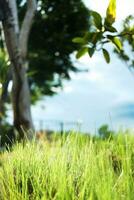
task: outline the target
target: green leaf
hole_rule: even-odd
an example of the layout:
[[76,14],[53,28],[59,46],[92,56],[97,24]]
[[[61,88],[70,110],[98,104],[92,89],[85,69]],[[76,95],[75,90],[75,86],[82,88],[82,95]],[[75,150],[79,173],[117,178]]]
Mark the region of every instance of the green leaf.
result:
[[90,57],[92,57],[95,51],[95,48],[88,48],[88,53]]
[[98,41],[101,41],[102,37],[102,33],[100,32],[95,32],[92,36],[92,38],[88,41],[90,42],[94,45],[96,45]]
[[112,26],[105,24],[105,30],[113,33],[117,32],[116,28]]
[[107,63],[110,63],[110,56],[107,50],[103,48],[102,51],[103,51],[103,55]]
[[116,37],[115,36],[112,40],[112,41],[119,50],[122,50],[122,44],[120,39]]
[[29,77],[30,77],[38,73],[38,71],[36,70],[32,71],[27,72],[26,76],[27,75]]
[[121,40],[117,37],[111,35],[107,35],[107,38],[111,40],[114,45],[116,46],[119,51],[121,51],[123,47],[122,44]]
[[84,40],[87,41],[88,45],[90,42],[91,46],[90,44],[91,47],[97,45],[95,44],[99,41],[101,41],[102,36],[103,36],[101,32],[87,32],[84,37]]
[[102,28],[102,18],[100,14],[94,11],[91,11],[91,15],[93,16],[94,22],[94,23],[96,27],[97,28],[101,30]]
[[106,22],[111,25],[112,24],[115,22],[116,16],[116,0],[110,0],[106,13]]
[[88,52],[88,48],[86,47],[84,47],[78,51],[76,55],[77,60],[78,59]]
[[89,41],[91,41],[93,37],[96,32],[86,32],[84,38],[84,40]]
[[75,43],[81,44],[85,44],[87,42],[83,39],[85,38],[79,37],[77,37],[73,39],[72,42]]

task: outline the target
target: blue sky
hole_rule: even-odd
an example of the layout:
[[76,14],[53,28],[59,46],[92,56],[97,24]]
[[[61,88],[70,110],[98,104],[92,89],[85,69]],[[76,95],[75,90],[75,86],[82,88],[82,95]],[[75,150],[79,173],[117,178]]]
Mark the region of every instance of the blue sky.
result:
[[[72,58],[76,64],[75,65],[82,68],[87,68],[90,70],[87,73],[71,74],[72,78],[71,82],[64,82],[64,90],[57,95],[52,98],[47,97],[45,100],[38,103],[37,106],[32,108],[33,118],[36,123],[47,120],[75,121],[83,121],[82,129],[85,131],[90,131],[94,132],[100,125],[105,123],[109,124],[111,128],[116,129],[121,127],[126,128],[132,128],[134,124],[134,75],[132,75],[126,66],[114,55],[112,57],[111,62],[108,66],[105,62],[101,54],[96,54],[91,60],[87,55],[80,59],[76,61],[74,55],[72,55]],[[121,21],[125,17],[130,14],[134,14],[133,10],[134,6],[134,0],[117,0],[117,19],[118,23],[116,25],[119,29]],[[100,5],[100,0],[85,0],[86,5],[91,8],[99,12],[104,16],[106,8],[108,4],[109,0],[103,0]]]
[[[134,123],[134,76],[128,69],[123,62],[121,62],[114,54],[112,57],[111,62],[108,66],[105,62],[102,55],[100,53],[95,55],[92,59],[87,55],[78,60],[76,60],[74,55],[71,56],[74,61],[76,66],[83,68],[87,68],[90,70],[87,73],[71,74],[72,78],[71,82],[64,82],[64,90],[57,95],[52,98],[47,97],[44,101],[39,102],[36,107],[33,107],[32,112],[34,117],[34,121],[38,122],[39,121],[51,120],[72,121],[83,121],[82,129],[85,131],[91,131],[95,132],[96,128],[105,123],[109,124],[111,128],[116,129],[121,128],[132,128]],[[133,0],[124,0],[122,3],[122,0],[117,0],[117,21],[116,25],[119,29],[121,21],[125,17],[130,14],[134,14],[133,10],[134,6]],[[104,16],[106,8],[108,4],[108,0],[104,0],[102,5],[99,0],[85,0],[86,5],[91,8],[99,12]]]

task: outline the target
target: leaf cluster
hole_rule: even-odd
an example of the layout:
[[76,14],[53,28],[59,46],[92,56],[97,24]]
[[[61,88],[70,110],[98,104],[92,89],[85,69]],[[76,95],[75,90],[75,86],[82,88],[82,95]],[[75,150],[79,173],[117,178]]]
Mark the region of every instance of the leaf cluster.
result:
[[90,11],[91,15],[92,16],[90,21],[91,25],[91,27],[89,31],[85,33],[82,37],[77,37],[73,39],[73,42],[76,43],[81,44],[81,48],[79,50],[76,55],[77,58],[79,58],[85,54],[86,53],[88,53],[90,57],[92,57],[96,51],[101,51],[107,63],[110,63],[110,55],[108,51],[105,46],[108,44],[112,44],[116,49],[116,51],[121,52],[123,47],[122,44],[122,42],[119,35],[117,30],[116,29],[113,25],[115,21],[116,17],[116,0],[110,0],[106,13],[106,17],[104,19],[98,12],[94,11]]
[[[79,44],[72,43],[72,38],[78,36],[82,36],[84,32],[88,30],[90,25],[89,20],[90,16],[89,11],[85,6],[81,0],[64,0],[64,4],[62,0],[39,0],[38,3],[38,8],[30,36],[29,47],[29,61],[30,66],[28,72],[29,81],[31,92],[33,97],[33,101],[37,100],[41,95],[51,95],[55,94],[58,88],[62,88],[62,83],[64,79],[70,80],[70,71],[79,72],[75,66],[70,57],[71,53],[80,48]],[[19,12],[20,24],[24,16],[26,5],[24,4],[23,6],[19,6]],[[21,5],[22,1],[18,4]]]

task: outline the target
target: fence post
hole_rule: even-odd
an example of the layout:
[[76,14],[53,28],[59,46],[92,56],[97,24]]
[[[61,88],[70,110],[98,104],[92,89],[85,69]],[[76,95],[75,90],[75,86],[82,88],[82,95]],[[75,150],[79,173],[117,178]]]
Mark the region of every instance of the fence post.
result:
[[60,122],[60,130],[62,136],[64,132],[64,122]]

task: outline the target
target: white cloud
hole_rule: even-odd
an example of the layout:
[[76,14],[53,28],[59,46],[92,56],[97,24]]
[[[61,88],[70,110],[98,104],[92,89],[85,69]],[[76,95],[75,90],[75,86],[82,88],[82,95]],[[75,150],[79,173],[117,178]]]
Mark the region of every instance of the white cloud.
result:
[[[117,12],[116,21],[114,25],[118,30],[121,28],[121,24],[124,19],[129,15],[134,15],[134,0],[117,0]],[[100,13],[102,17],[105,17],[106,15],[106,10],[109,3],[109,0],[105,0],[101,1],[104,3],[100,3],[100,0],[83,0],[83,1],[87,6],[87,7]]]
[[88,75],[87,79],[89,79],[90,81],[97,82],[95,81],[99,82],[97,81],[102,80],[102,77],[100,73],[93,71],[90,73],[88,73]]
[[89,67],[94,66],[98,64],[103,60],[102,56],[100,56],[100,51],[98,54],[97,51],[91,59],[88,54],[84,54],[86,55],[82,57],[78,60],[78,64],[80,65],[84,65],[88,67],[91,66]]
[[[69,82],[65,81],[64,83],[65,87],[62,92],[52,98],[47,98],[45,103],[46,107],[45,111],[41,108],[38,115],[35,110],[35,119],[37,116],[44,119],[54,119],[71,120],[75,121],[79,118],[83,120],[84,123],[83,126],[85,130],[94,130],[103,123],[111,123],[111,117],[114,127],[119,127],[120,124],[126,124],[126,127],[134,124],[130,120],[125,118],[125,122],[119,118],[114,118],[117,111],[118,106],[123,103],[128,102],[134,102],[134,79],[123,63],[117,59],[115,55],[112,54],[111,58],[111,62],[108,66],[105,62],[103,57],[101,53],[96,53],[91,60],[88,55],[86,55],[77,61],[74,57],[75,55],[71,55],[73,61],[75,65],[81,69],[89,69],[89,72],[77,73],[78,74],[71,73],[72,81]],[[132,0],[117,0],[117,16],[119,21],[129,14],[133,13],[134,1]],[[104,16],[109,0],[85,0],[90,7],[91,4],[91,8],[100,12]]]
[[69,93],[73,92],[73,87],[69,85],[64,86],[64,90],[63,88],[64,93]]
[[[132,0],[117,0],[117,20],[123,20],[126,16],[130,14],[134,14],[134,1]],[[101,1],[101,2],[100,4],[100,0],[83,0],[88,7],[92,9],[97,11],[102,14],[103,17],[105,17],[106,10],[109,3],[109,0],[105,0]]]

